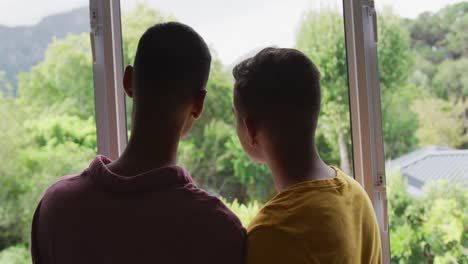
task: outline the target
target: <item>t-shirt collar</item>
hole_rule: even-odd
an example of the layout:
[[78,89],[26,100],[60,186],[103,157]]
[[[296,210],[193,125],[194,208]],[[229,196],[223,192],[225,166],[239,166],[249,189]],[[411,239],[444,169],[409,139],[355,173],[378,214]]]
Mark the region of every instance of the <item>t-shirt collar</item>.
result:
[[95,181],[100,185],[105,188],[112,191],[130,192],[139,191],[151,191],[165,189],[175,188],[187,185],[188,184],[194,184],[190,175],[186,170],[181,167],[176,165],[172,166],[167,166],[154,169],[131,177],[124,176],[116,174],[108,169],[107,165],[113,161],[102,155],[98,155],[91,163],[88,168],[87,171],[93,179]]

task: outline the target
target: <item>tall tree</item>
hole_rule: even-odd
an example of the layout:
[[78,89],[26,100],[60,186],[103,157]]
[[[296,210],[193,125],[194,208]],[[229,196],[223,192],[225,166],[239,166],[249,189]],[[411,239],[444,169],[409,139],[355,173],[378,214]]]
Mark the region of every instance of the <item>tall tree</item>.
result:
[[349,136],[350,132],[348,92],[347,87],[347,79],[346,56],[344,32],[342,16],[337,12],[330,10],[321,10],[320,12],[312,11],[307,12],[300,24],[299,31],[297,38],[296,47],[310,57],[313,62],[317,65],[321,73],[322,97],[322,114],[319,120],[319,133],[323,133],[330,142],[335,142],[339,145],[340,161],[340,167],[349,174],[351,172],[348,148],[350,141]]
[[[350,148],[349,104],[348,97],[346,56],[343,19],[340,13],[330,10],[323,10],[319,12],[312,10],[306,13],[300,24],[297,38],[296,47],[308,55],[318,67],[322,75],[322,113],[319,123],[319,131],[325,135],[330,141],[335,141],[340,153],[341,167],[349,172],[350,161],[348,156]],[[400,89],[403,89],[408,77],[408,72],[412,65],[408,34],[404,29],[399,18],[389,11],[385,11],[379,17],[379,51],[378,49],[380,78],[382,93],[382,101],[384,136],[388,157],[393,157],[414,147],[414,136],[415,126],[406,127],[398,122],[406,123],[416,117],[410,116],[402,120],[401,115],[400,109],[396,109],[389,104],[394,100],[394,95],[400,93]],[[400,137],[402,129],[407,129],[407,137]],[[413,96],[407,96],[407,100],[411,100]],[[396,144],[400,148],[392,148]],[[409,111],[408,115],[413,115]]]
[[468,136],[465,131],[465,127],[464,118],[465,110],[468,106],[468,102],[464,103],[461,102],[454,104],[438,98],[426,97],[415,101],[411,108],[417,115],[418,117],[419,126],[417,130],[417,136],[421,146],[430,145],[439,145],[448,146],[456,148],[462,148],[468,144]]
[[94,117],[94,95],[93,82],[92,59],[89,36],[88,34],[82,34],[80,35],[70,35],[66,38],[60,40],[54,39],[47,49],[45,56],[44,61],[33,67],[30,73],[23,73],[19,75],[18,90],[18,96],[20,101],[26,106],[31,106],[37,109],[46,108],[51,105],[62,104],[67,104],[66,112],[75,115],[85,118]]

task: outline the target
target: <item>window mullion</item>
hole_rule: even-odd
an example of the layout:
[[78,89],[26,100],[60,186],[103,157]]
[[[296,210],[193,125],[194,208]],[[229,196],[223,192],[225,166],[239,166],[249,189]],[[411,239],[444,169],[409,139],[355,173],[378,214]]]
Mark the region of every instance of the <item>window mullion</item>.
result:
[[381,113],[380,90],[378,71],[376,15],[373,0],[343,0],[348,68],[349,94],[353,148],[354,175],[357,181],[361,183],[372,201],[379,223],[382,241],[383,255],[383,263],[390,263],[390,257],[387,204],[385,180],[385,166],[383,145]]
[[125,96],[122,84],[123,68],[120,5],[120,0],[90,0],[90,16],[91,32],[90,34],[93,52],[94,90],[95,88],[96,121],[98,153],[106,156],[112,159],[117,159],[127,144]]

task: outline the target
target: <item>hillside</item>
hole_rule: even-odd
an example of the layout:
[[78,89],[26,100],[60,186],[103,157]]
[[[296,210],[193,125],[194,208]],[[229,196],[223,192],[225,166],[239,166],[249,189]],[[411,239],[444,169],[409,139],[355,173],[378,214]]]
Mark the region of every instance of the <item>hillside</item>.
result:
[[[14,94],[16,94],[16,77],[19,72],[24,71],[29,71],[30,68],[43,60],[44,53],[53,37],[61,38],[65,37],[68,33],[74,33],[89,32],[88,8],[80,8],[74,10],[49,16],[44,18],[36,25],[28,26],[8,27],[0,25],[0,36],[2,36],[0,43],[0,71],[5,72],[6,78],[14,87]],[[0,83],[0,90],[3,88]]]

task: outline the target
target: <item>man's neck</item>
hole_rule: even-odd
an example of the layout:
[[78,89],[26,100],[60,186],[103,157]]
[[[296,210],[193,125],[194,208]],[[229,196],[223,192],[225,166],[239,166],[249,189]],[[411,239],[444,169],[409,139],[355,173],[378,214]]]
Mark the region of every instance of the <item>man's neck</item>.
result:
[[134,176],[157,168],[174,165],[176,164],[177,156],[177,151],[180,138],[180,129],[161,126],[158,130],[158,128],[145,127],[144,129],[140,129],[137,125],[132,131],[132,135],[126,148],[120,157],[115,161],[108,165],[108,168],[115,173],[124,176]]
[[307,181],[319,180],[332,178],[336,176],[335,171],[324,162],[320,157],[314,145],[309,144],[309,146],[301,147],[301,152],[293,148],[286,149],[282,147],[282,151],[275,151],[269,157],[267,162],[272,172],[276,188],[278,192],[282,192],[289,187],[296,184]]

